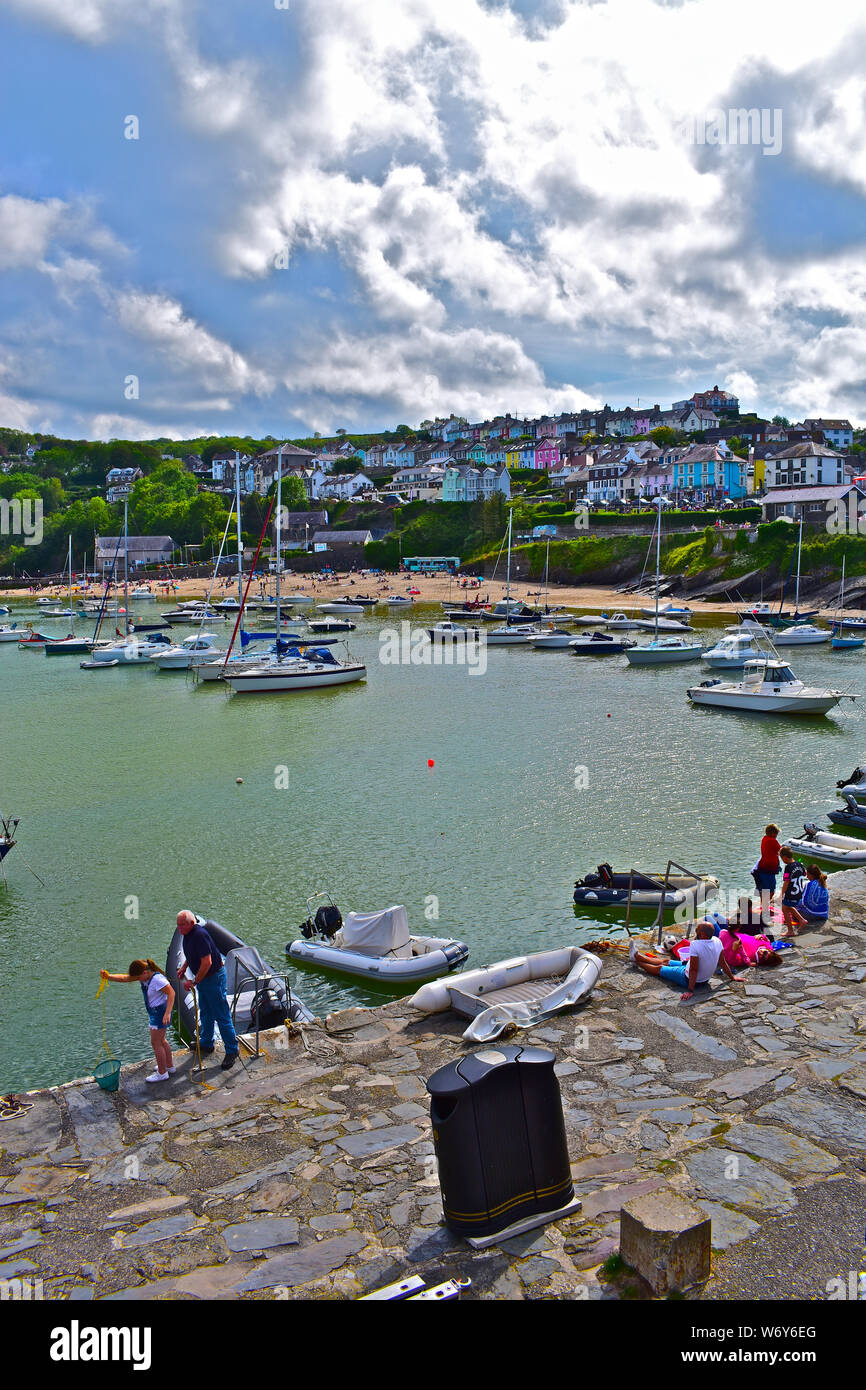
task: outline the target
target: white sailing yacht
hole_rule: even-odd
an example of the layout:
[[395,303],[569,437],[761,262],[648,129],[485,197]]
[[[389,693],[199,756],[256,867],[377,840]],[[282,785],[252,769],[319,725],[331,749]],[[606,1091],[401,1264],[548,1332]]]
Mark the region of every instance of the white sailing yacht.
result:
[[276,581],[276,653],[269,659],[261,659],[255,664],[238,663],[235,669],[229,661],[221,677],[235,693],[262,693],[291,691],[350,683],[366,677],[366,667],[362,662],[339,662],[327,648],[313,648],[304,656],[299,646],[283,650],[288,644],[280,638],[281,602],[281,522],[282,448],[282,443],[278,450],[276,543],[277,568]]
[[661,501],[659,496],[656,522],[657,540],[654,624],[654,638],[649,644],[636,644],[626,650],[626,657],[629,664],[639,666],[679,663],[700,659],[703,653],[702,643],[683,636],[659,636],[660,545],[661,533]]

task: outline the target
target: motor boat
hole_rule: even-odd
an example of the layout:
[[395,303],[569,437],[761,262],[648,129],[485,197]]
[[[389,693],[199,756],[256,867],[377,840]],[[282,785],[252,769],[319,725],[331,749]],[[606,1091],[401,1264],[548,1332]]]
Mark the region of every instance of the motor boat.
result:
[[356,624],[346,619],[332,617],[328,619],[307,619],[307,628],[316,635],[323,633],[331,633],[356,630]]
[[133,665],[150,666],[152,656],[164,652],[173,645],[169,637],[163,633],[156,632],[140,636],[131,632],[128,637],[112,642],[101,643],[94,647],[91,654],[91,660],[94,665],[104,664]]
[[322,603],[318,605],[319,611],[327,613],[338,614],[344,614],[349,613],[358,614],[364,612],[364,605],[349,598],[344,598],[332,602]]
[[573,638],[572,633],[562,628],[552,626],[536,629],[531,638],[531,644],[534,648],[542,650],[555,649],[568,649]]
[[154,597],[150,590],[147,586],[141,585],[129,590],[129,597],[131,600],[144,601],[150,600]]
[[833,631],[848,630],[866,632],[866,619],[850,618],[852,619],[842,618],[844,619],[834,621],[831,625]]
[[[410,935],[406,908],[400,904],[378,912],[349,912],[345,920],[329,894],[316,894],[307,900],[308,917],[300,926],[301,938],[287,944],[286,953],[291,961],[308,968],[360,978],[401,992],[455,970],[468,959],[469,947],[454,939]],[[314,911],[313,906],[317,899],[326,899]]]
[[43,650],[46,642],[55,640],[33,629],[29,626],[25,629],[20,630],[18,637],[18,644],[19,650]]
[[790,667],[782,661],[769,658],[762,658],[745,662],[742,682],[724,682],[717,679],[703,682],[687,691],[688,698],[695,704],[745,711],[784,714],[825,714],[843,699],[856,697],[839,691],[808,687],[796,678]]
[[799,857],[817,861],[842,868],[861,867],[866,865],[866,841],[821,830],[815,824],[807,823],[804,827],[804,837],[793,837],[784,842],[792,852]]
[[470,641],[479,642],[483,640],[485,635],[482,630],[476,627],[465,627],[445,620],[434,625],[434,627],[426,630],[431,642],[449,642]]
[[866,763],[855,767],[853,771],[848,778],[836,782],[837,794],[847,800],[850,795],[859,803],[866,802]]
[[225,650],[217,647],[215,634],[203,633],[191,636],[178,645],[172,645],[151,655],[150,659],[162,670],[182,669],[187,670],[207,662],[214,661],[225,656]]
[[412,996],[410,1003],[423,1015],[452,1010],[473,1020],[463,1036],[467,1041],[486,1042],[515,1027],[528,1028],[545,1021],[561,1011],[587,1001],[601,974],[603,962],[597,955],[574,945],[513,958],[425,985]]
[[385,601],[389,609],[409,608],[413,605],[414,601],[411,597],[398,595],[394,594],[390,594]]
[[608,620],[607,615],[603,614],[580,614],[572,617],[572,621],[575,625],[596,627],[603,626]]
[[12,624],[0,626],[0,642],[20,642],[24,630],[19,628],[16,622]]
[[688,903],[696,908],[702,905],[719,887],[719,879],[709,874],[671,873],[648,871],[615,872],[609,864],[603,863],[575,883],[573,898],[575,904],[597,907],[628,907],[630,890],[632,907],[673,908]]
[[313,595],[297,592],[285,596],[284,602],[288,605],[296,608],[303,607],[312,607],[314,603]]
[[524,624],[535,623],[543,619],[547,616],[538,609],[529,607],[516,600],[501,600],[491,608],[486,608],[473,616],[480,616],[484,622],[494,622],[501,623],[506,620],[509,624]]
[[764,654],[757,643],[755,630],[731,627],[726,630],[726,634],[715,645],[704,652],[703,659],[710,667],[726,669],[742,668],[748,660],[763,658]]
[[584,636],[571,639],[568,645],[571,651],[576,655],[604,655],[621,654],[636,645],[633,640],[623,637],[617,637],[601,632],[595,632],[589,636]]
[[[691,617],[691,610],[687,607],[679,605],[670,602],[658,608],[659,615],[671,619],[682,619],[686,625]],[[648,609],[641,609],[642,615],[648,618],[655,619],[655,608]]]
[[244,665],[233,668],[230,661],[220,678],[236,693],[278,693],[341,685],[358,681],[366,677],[366,666],[360,662],[340,662],[327,648],[290,646],[286,655],[280,654],[251,666]]
[[845,793],[844,797],[847,807],[846,811],[829,811],[829,819],[834,824],[866,831],[866,806],[860,804],[852,793]]
[[43,609],[41,616],[44,618],[69,619],[74,617],[74,610],[67,608],[54,607]]
[[241,609],[241,601],[236,597],[230,596],[213,605],[216,611],[228,613],[237,612]]
[[640,630],[648,630],[654,628],[654,623],[646,620],[630,617],[622,612],[616,612],[612,616],[604,618],[604,624],[608,629],[617,631]]
[[14,817],[0,817],[0,864],[16,844],[14,837],[17,827],[20,823],[20,818]]
[[[240,1036],[289,1022],[309,1022],[315,1017],[291,989],[286,977],[278,975],[263,959],[257,950],[243,942],[238,936],[211,919],[200,920],[224,959],[227,983],[226,994],[235,1030]],[[168,948],[165,973],[176,994],[175,1006],[179,1032],[185,1041],[194,1041],[196,1036],[196,1012],[195,991],[184,991],[181,978],[191,980],[191,974],[187,973],[181,932],[175,930]]]
[[518,623],[513,625],[507,623],[501,626],[484,630],[482,636],[487,646],[527,646],[532,645],[534,636],[533,626]]
[[774,634],[773,642],[776,647],[813,645],[824,643],[830,640],[831,634],[828,630],[821,629],[812,624],[804,623],[791,626]]
[[700,641],[691,641],[683,637],[673,636],[657,637],[648,644],[634,644],[625,653],[630,665],[641,666],[680,663],[700,659],[704,650]]
[[78,637],[71,633],[68,637],[57,639],[50,639],[45,642],[44,649],[46,656],[73,655],[78,655],[90,653],[94,645],[93,639]]
[[199,605],[190,607],[182,606],[164,615],[166,621],[172,625],[182,624],[195,625],[200,625],[205,622],[225,622],[228,614],[212,608]]

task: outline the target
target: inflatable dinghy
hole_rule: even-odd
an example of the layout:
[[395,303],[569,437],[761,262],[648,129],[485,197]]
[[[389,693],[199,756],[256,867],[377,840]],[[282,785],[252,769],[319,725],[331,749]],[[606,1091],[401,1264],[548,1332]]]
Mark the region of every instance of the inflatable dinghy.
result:
[[469,947],[454,939],[410,935],[406,907],[397,904],[386,910],[368,913],[349,912],[344,924],[340,911],[328,894],[318,894],[308,900],[308,907],[317,896],[329,899],[299,927],[303,938],[289,943],[285,952],[293,962],[311,968],[353,976],[402,991],[455,970],[468,959]]
[[700,906],[719,886],[718,878],[707,874],[669,874],[665,891],[665,872],[614,872],[609,864],[599,864],[595,873],[590,873],[576,882],[573,896],[575,904],[610,907],[627,906],[631,884],[631,906],[657,908],[664,897],[664,906],[668,908],[677,907],[689,900]]
[[803,837],[788,839],[785,844],[799,857],[845,868],[860,867],[866,865],[866,843],[861,839],[836,834],[819,830],[813,823],[805,824]]
[[423,1014],[442,1012],[450,1008],[473,1021],[463,1035],[467,1041],[484,1042],[497,1038],[510,1027],[529,1028],[588,998],[601,973],[602,961],[595,955],[579,947],[565,947],[503,961],[424,986],[412,996],[411,1004]]

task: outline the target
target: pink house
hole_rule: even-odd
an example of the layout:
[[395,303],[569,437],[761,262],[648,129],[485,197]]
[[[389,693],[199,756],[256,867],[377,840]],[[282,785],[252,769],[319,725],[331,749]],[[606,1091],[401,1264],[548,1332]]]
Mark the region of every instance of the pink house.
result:
[[552,470],[559,464],[560,439],[552,436],[547,436],[536,441],[534,468]]

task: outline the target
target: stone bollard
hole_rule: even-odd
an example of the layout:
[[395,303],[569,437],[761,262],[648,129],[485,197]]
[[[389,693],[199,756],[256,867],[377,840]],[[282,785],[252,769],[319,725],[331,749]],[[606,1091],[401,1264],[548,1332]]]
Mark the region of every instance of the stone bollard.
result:
[[711,1249],[711,1221],[697,1206],[672,1191],[661,1190],[641,1195],[626,1203],[621,1209],[620,1254],[623,1261],[638,1272],[657,1296],[685,1289],[706,1279],[710,1273]]

